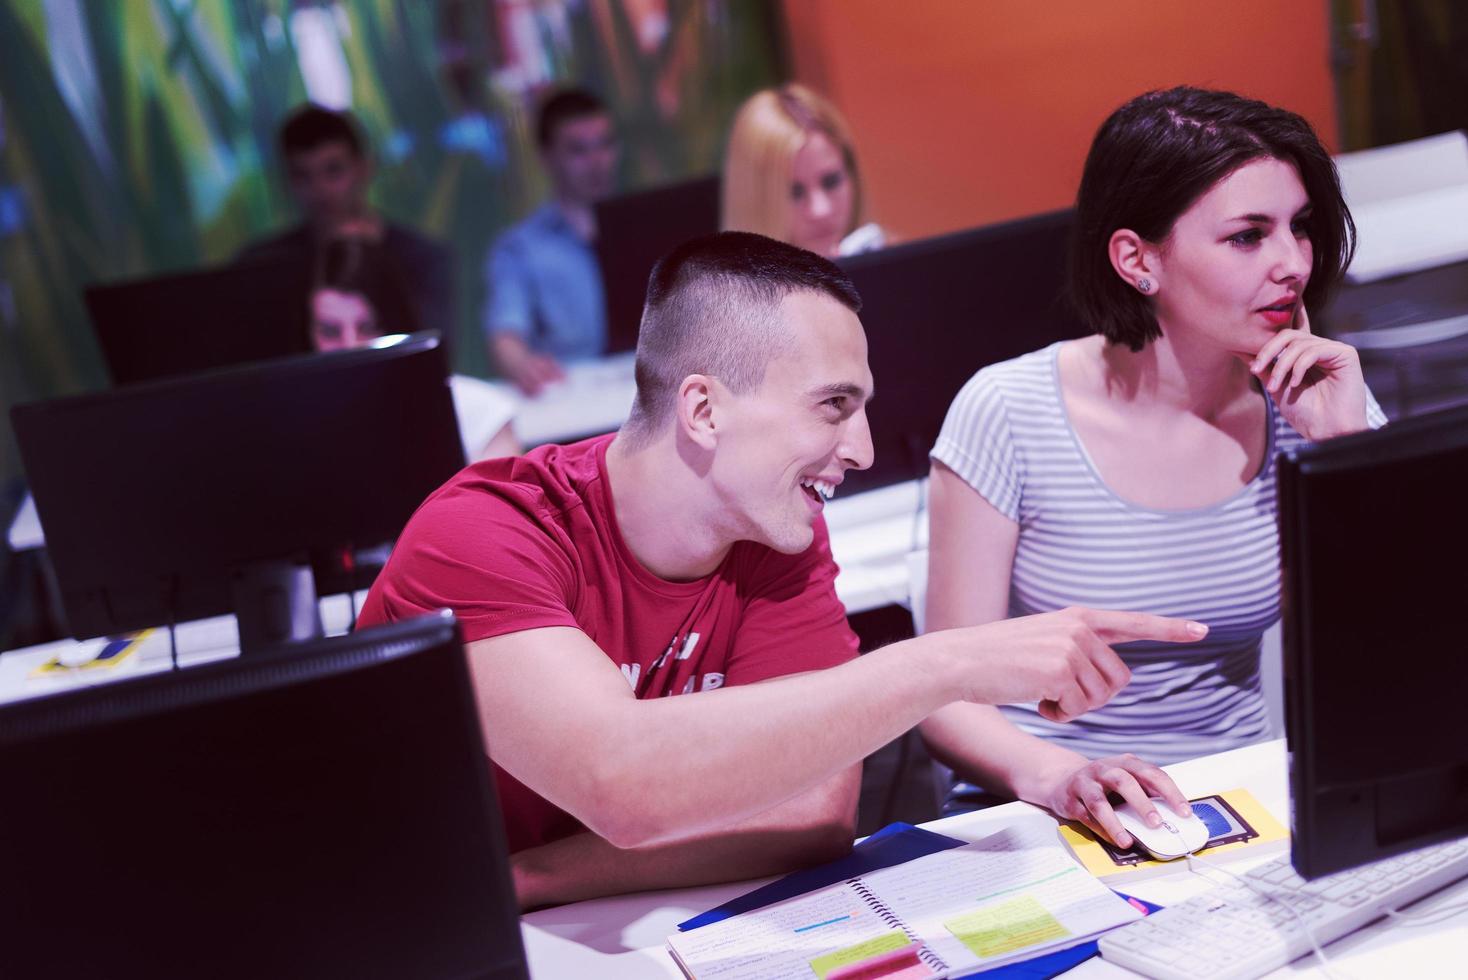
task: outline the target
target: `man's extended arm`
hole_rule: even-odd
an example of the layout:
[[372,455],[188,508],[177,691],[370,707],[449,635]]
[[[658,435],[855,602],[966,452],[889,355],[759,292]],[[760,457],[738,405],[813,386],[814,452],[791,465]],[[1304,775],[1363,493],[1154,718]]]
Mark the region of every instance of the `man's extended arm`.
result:
[[620,849],[590,831],[517,853],[511,857],[515,888],[522,910],[579,901],[611,894],[730,881],[775,874],[836,859],[850,850],[854,836],[856,800],[859,794],[861,766],[855,764],[814,789],[750,819],[699,838],[643,848]]
[[698,838],[644,848],[622,849],[589,832],[516,853],[512,862],[516,892],[523,909],[579,901],[610,894],[747,879],[833,860],[850,851],[854,837],[862,767],[860,763],[846,768],[817,787],[752,818]]
[[[1181,642],[1201,638],[1187,623],[1139,614],[1068,610],[934,634],[898,643],[825,671],[674,697],[639,701],[611,660],[581,631],[566,626],[527,630],[471,643],[468,654],[491,757],[512,776],[619,848],[642,847],[705,835],[764,812],[818,785],[887,743],[945,704],[962,699],[988,704],[1040,700],[1047,716],[1065,720],[1105,703],[1129,676],[1108,643],[1144,638]],[[554,710],[547,711],[545,691],[556,691]]]

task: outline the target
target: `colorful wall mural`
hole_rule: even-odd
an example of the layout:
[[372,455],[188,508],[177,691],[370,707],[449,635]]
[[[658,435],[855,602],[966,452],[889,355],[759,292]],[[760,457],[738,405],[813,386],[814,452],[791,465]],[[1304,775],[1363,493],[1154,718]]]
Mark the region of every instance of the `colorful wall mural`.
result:
[[[533,146],[533,113],[538,97],[558,83],[575,82],[602,93],[618,118],[624,148],[622,186],[633,189],[716,169],[728,120],[743,97],[781,77],[779,9],[760,0],[0,0],[0,406],[102,386],[106,380],[80,298],[83,285],[227,261],[247,240],[294,220],[277,161],[275,126],[291,109],[308,100],[353,110],[370,138],[377,159],[373,202],[387,215],[449,243],[457,253],[459,328],[455,343],[458,370],[484,375],[487,367],[477,323],[483,299],[481,263],[492,236],[535,206],[544,189]],[[20,472],[7,420],[0,449],[0,488]]]

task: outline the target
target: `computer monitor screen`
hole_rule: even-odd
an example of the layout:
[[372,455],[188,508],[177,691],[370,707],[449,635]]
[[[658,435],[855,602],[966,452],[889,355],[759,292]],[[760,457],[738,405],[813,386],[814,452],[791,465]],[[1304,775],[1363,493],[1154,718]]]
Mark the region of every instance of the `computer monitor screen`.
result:
[[598,236],[595,248],[602,273],[607,315],[609,353],[635,349],[650,271],[658,259],[686,240],[718,232],[720,220],[720,177],[713,175],[608,199],[596,205]]
[[1061,211],[902,245],[841,260],[863,299],[862,313],[877,396],[868,410],[875,453],[875,463],[867,472],[848,471],[842,494],[926,476],[928,457],[951,402],[966,381],[982,367],[1090,332],[1064,300],[1068,237],[1073,220],[1072,211]]
[[527,977],[502,823],[457,628],[447,612],[254,658],[239,659],[62,694],[0,708],[0,784],[6,788],[0,830],[6,844],[0,892],[0,975],[8,977],[341,977],[516,978]]
[[113,384],[129,384],[310,351],[308,313],[309,271],[295,263],[271,262],[246,263],[155,278],[92,286],[83,293],[97,340]]
[[1335,439],[1280,456],[1278,489],[1283,587],[1285,694],[1293,812],[1292,859],[1301,876],[1318,876],[1468,832],[1468,741],[1462,733],[1462,692],[1468,688],[1468,660],[1457,617],[1468,583],[1468,411],[1467,407],[1403,420],[1378,430]]
[[236,611],[238,577],[274,561],[311,565],[321,593],[362,586],[344,573],[344,555],[393,540],[420,502],[465,464],[438,335],[426,333],[377,348],[297,356],[13,408],[12,419],[73,636],[85,638]]

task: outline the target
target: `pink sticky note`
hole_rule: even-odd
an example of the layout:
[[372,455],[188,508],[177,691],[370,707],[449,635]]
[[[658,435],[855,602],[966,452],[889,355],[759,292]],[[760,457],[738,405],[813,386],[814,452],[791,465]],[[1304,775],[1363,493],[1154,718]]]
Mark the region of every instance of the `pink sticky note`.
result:
[[933,972],[918,956],[919,945],[910,945],[900,949],[883,953],[865,960],[840,967],[827,974],[826,980],[924,980],[934,976]]

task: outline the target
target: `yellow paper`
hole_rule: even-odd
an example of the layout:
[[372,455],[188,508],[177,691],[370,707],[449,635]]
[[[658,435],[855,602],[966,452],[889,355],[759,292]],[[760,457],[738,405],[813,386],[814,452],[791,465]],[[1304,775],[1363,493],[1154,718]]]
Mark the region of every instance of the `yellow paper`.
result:
[[880,955],[898,950],[912,944],[903,930],[894,931],[824,955],[810,961],[811,968],[820,980],[824,980],[830,972],[838,968],[867,960]]
[[145,629],[134,634],[126,641],[126,645],[109,656],[102,658],[101,653],[119,641],[112,640],[104,641],[98,649],[98,656],[75,666],[68,666],[61,663],[59,657],[54,657],[31,670],[30,677],[72,674],[79,671],[95,671],[115,668],[128,661],[134,656],[142,641],[152,633],[153,629]]
[[[1240,788],[1213,794],[1222,797],[1258,835],[1254,838],[1205,848],[1198,853],[1209,855],[1223,854],[1242,848],[1251,848],[1288,839],[1288,831],[1247,790]],[[1173,863],[1147,859],[1132,865],[1117,865],[1089,829],[1080,824],[1065,823],[1060,826],[1061,836],[1087,871],[1098,878],[1126,875],[1145,870],[1161,868]]]
[[977,956],[988,958],[1009,954],[1033,945],[1062,939],[1071,934],[1047,909],[1032,897],[1022,896],[1003,903],[976,910],[945,922],[944,926]]

